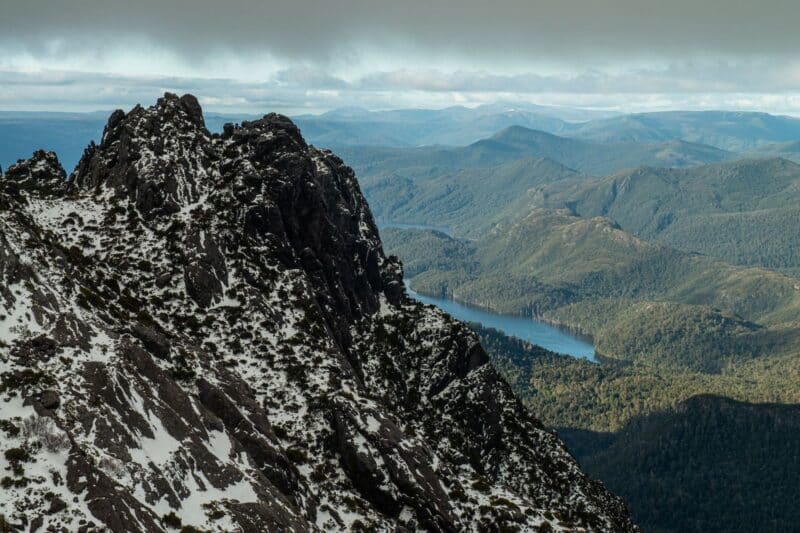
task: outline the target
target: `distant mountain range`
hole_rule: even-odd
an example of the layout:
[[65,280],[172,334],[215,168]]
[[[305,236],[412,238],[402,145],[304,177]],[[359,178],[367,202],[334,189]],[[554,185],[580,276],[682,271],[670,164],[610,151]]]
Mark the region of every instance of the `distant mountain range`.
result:
[[672,111],[600,117],[591,114],[559,113],[557,108],[518,108],[495,105],[470,109],[458,107],[441,110],[406,110],[382,112],[334,112],[318,116],[298,117],[298,123],[314,143],[339,148],[349,145],[412,147],[430,145],[465,145],[487,137],[507,127],[521,126],[563,136],[599,142],[633,142],[651,144],[680,139],[687,142],[707,145],[734,152],[748,151],[769,144],[800,140],[800,119],[754,112],[707,111]]
[[570,131],[571,136],[605,142],[630,141],[650,143],[676,139],[713,146],[726,150],[739,152],[749,150],[772,143],[800,140],[800,119],[786,116],[777,116],[764,113],[719,111],[669,111],[663,112],[634,114],[591,121],[574,127]]
[[319,115],[307,115],[294,118],[307,137],[316,145],[340,149],[347,146],[372,146],[413,147],[433,145],[446,145],[455,146],[468,144],[490,136],[507,127],[520,126],[555,133],[570,131],[575,123],[602,118],[610,118],[612,113],[568,108],[503,102],[471,108],[456,106],[438,110],[412,109],[384,111],[371,111],[355,108],[340,109]]
[[754,112],[708,111],[671,111],[610,116],[583,110],[513,104],[496,104],[472,109],[456,107],[439,110],[406,110],[371,112],[359,109],[336,110],[322,115],[297,117],[298,124],[314,143],[338,147],[354,145],[409,147],[432,145],[464,145],[489,136],[507,127],[520,126],[565,136],[600,142],[621,142],[656,143],[679,139],[735,152],[747,151],[767,144],[794,141],[800,138],[800,119]]
[[411,177],[423,177],[450,169],[481,168],[494,166],[520,159],[535,157],[552,159],[570,168],[591,175],[600,176],[622,170],[646,165],[664,167],[682,167],[734,159],[736,154],[708,146],[673,140],[649,144],[634,142],[618,142],[604,143],[568,138],[519,126],[511,126],[489,137],[463,147],[376,148],[362,147],[345,148],[341,151],[367,182],[375,175],[397,173]]
[[716,148],[679,141],[645,144],[630,142],[601,143],[567,138],[514,125],[486,139],[461,147],[426,147],[414,148],[350,147],[341,149],[344,158],[352,164],[378,217],[393,221],[423,223],[453,227],[465,235],[473,235],[524,212],[530,203],[528,192],[532,188],[555,184],[560,191],[566,182],[583,183],[589,174],[602,175],[646,165],[662,167],[683,167],[734,159],[737,155]]
[[[320,147],[338,149],[350,146],[418,147],[435,145],[462,146],[488,138],[506,128],[519,126],[561,136],[596,142],[655,144],[678,140],[734,152],[749,152],[771,144],[800,140],[800,119],[761,113],[713,111],[681,111],[620,115],[610,112],[512,102],[500,102],[473,108],[457,106],[439,110],[407,109],[388,111],[369,111],[357,108],[342,108],[319,115],[305,115],[293,117],[309,142]],[[7,167],[23,154],[29,154],[44,142],[57,152],[69,171],[77,161],[89,140],[99,141],[106,112],[86,113],[0,112],[0,164]],[[255,118],[246,114],[210,114],[206,118],[210,131],[221,131],[221,124]]]
[[[319,115],[305,115],[293,117],[309,142],[321,147],[332,148],[356,145],[411,147],[434,144],[463,145],[488,137],[509,126],[518,125],[554,132],[563,131],[572,122],[611,117],[615,113],[550,106],[539,106],[525,103],[501,102],[474,108],[456,106],[440,110],[412,109],[385,111],[370,111],[359,108],[341,108]],[[23,155],[30,154],[44,144],[57,153],[69,172],[73,169],[89,140],[99,141],[105,121],[110,111],[83,113],[0,111],[0,165],[8,167]],[[259,118],[245,113],[207,113],[205,118],[210,131],[220,132],[224,123]]]

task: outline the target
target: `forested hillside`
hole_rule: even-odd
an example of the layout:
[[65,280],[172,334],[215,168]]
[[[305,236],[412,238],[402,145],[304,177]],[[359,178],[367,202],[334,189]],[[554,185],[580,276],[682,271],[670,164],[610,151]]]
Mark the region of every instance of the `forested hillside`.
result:
[[460,234],[475,236],[484,234],[498,224],[506,224],[518,217],[519,213],[528,209],[527,191],[533,187],[565,182],[582,182],[586,177],[550,159],[535,158],[518,160],[488,168],[460,170],[429,178],[416,180],[393,174],[369,183],[365,188],[378,217],[389,221],[403,221],[455,228]]
[[731,533],[768,532],[782,533],[796,530],[800,520],[800,506],[796,505],[800,493],[800,405],[748,404],[716,396],[695,396],[667,411],[635,419],[615,434],[601,434],[585,431],[563,430],[559,432],[584,468],[604,481],[610,489],[622,495],[631,506],[636,520],[648,532],[700,533],[719,532]]
[[546,185],[528,193],[532,203],[553,208],[568,207],[581,216],[608,216],[625,230],[645,239],[655,239],[685,251],[709,254],[735,264],[762,266],[795,274],[800,266],[800,227],[795,222],[800,214],[800,165],[784,159],[755,159],[680,169],[642,168],[595,180],[571,184],[567,187]]
[[393,221],[453,227],[462,235],[478,236],[498,224],[510,221],[526,211],[531,203],[530,190],[551,186],[558,190],[572,190],[586,181],[588,175],[599,176],[645,165],[657,167],[682,167],[732,159],[735,154],[714,148],[675,140],[651,144],[631,142],[600,143],[561,137],[540,131],[514,126],[499,132],[491,137],[463,147],[419,147],[415,148],[355,147],[343,149],[345,159],[355,167],[371,205],[380,218]]
[[552,352],[471,323],[496,366],[531,410],[540,414],[544,423],[555,427],[584,468],[626,499],[643,531],[660,533],[707,532],[719,533],[760,531],[780,533],[794,530],[800,516],[794,503],[800,494],[796,479],[800,473],[800,363],[797,358],[782,360],[761,359],[730,367],[720,374],[660,369],[640,364],[598,364]]
[[609,357],[716,373],[731,362],[794,352],[800,335],[800,287],[795,279],[763,269],[731,266],[715,259],[685,253],[635,238],[604,218],[583,219],[563,211],[536,210],[504,231],[497,230],[477,241],[461,241],[435,231],[388,229],[383,233],[389,251],[403,257],[413,257],[409,270],[414,288],[428,294],[442,295],[500,311],[540,317],[592,335],[598,351]]

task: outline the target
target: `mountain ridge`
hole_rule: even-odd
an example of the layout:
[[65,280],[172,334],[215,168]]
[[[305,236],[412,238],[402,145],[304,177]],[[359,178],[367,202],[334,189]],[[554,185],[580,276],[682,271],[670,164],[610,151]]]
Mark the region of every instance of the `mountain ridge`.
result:
[[761,266],[793,273],[800,269],[800,260],[795,253],[800,237],[787,222],[797,216],[797,199],[800,194],[800,165],[784,158],[759,158],[718,163],[683,169],[669,169],[644,167],[558,188],[546,184],[531,192],[531,203],[550,208],[567,208],[582,216],[610,216],[627,231],[646,239],[655,239],[685,251],[705,253],[729,262],[746,266]]
[[570,134],[576,137],[601,141],[640,141],[650,142],[677,139],[700,143],[732,151],[745,151],[771,143],[796,140],[800,135],[800,119],[783,115],[774,115],[762,112],[710,111],[665,111],[633,114],[597,120],[580,126]]
[[622,502],[585,476],[557,438],[526,412],[490,364],[475,335],[442,313],[414,302],[405,295],[400,262],[384,255],[377,229],[352,171],[331,153],[308,146],[291,120],[275,114],[209,134],[196,98],[167,94],[152,107],[112,113],[99,144],[90,144],[67,183],[53,153],[41,152],[13,167],[0,180],[0,264],[2,315],[0,431],[4,431],[0,511],[5,527],[162,531],[170,527],[285,531],[377,529],[449,531],[499,528],[636,531]]

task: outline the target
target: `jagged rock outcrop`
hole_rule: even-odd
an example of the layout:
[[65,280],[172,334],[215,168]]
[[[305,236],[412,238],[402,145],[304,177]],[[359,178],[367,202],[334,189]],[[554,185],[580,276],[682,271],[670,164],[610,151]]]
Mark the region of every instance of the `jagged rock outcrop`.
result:
[[331,153],[308,146],[290,120],[276,114],[209,134],[195,97],[166,94],[154,107],[114,112],[98,145],[91,144],[66,184],[56,158],[41,152],[11,168],[0,183],[0,440],[0,514],[11,529],[159,531],[189,526],[207,531],[522,531],[541,530],[634,531],[624,503],[584,475],[556,437],[526,412],[491,366],[473,333],[441,312],[410,300],[404,293],[400,262],[384,256],[375,225],[352,171]]
[[[15,194],[20,190],[36,191],[40,194],[54,196],[62,194],[66,187],[66,174],[55,153],[42,150],[37,150],[29,160],[20,160],[15,164],[8,168],[4,177],[5,186],[8,193]],[[0,169],[0,176],[2,176],[2,169]]]

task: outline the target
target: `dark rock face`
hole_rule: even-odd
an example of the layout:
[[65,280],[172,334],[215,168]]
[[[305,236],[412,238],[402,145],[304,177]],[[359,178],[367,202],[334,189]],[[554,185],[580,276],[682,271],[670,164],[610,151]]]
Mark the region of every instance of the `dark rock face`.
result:
[[66,187],[66,173],[60,163],[57,156],[54,152],[47,152],[43,150],[37,150],[29,160],[21,160],[7,169],[5,176],[5,184],[8,192],[13,194],[20,190],[27,190],[53,196],[63,194]]
[[162,359],[169,359],[171,346],[170,342],[166,335],[156,330],[155,327],[146,325],[141,323],[135,323],[131,329],[131,334],[141,342],[143,347],[149,351],[153,355]]
[[209,148],[210,136],[206,130],[196,99],[192,97],[179,98],[172,94],[167,94],[157,102],[159,113],[152,113],[138,106],[127,114],[118,110],[112,114],[105,128],[101,145],[87,149],[72,179],[78,189],[98,188],[103,185],[113,190],[116,195],[128,197],[144,217],[149,218],[177,213],[181,207],[198,200],[198,179],[203,176],[207,159],[203,153]]
[[155,106],[112,113],[100,144],[89,146],[67,184],[54,156],[42,152],[12,168],[0,182],[0,425],[2,450],[19,448],[0,491],[0,511],[10,523],[60,530],[161,531],[178,523],[208,531],[420,530],[439,531],[523,531],[548,528],[575,531],[635,531],[623,503],[585,476],[558,440],[525,411],[493,369],[473,333],[445,315],[406,298],[398,259],[384,257],[375,225],[352,171],[331,153],[308,146],[291,120],[275,114],[210,135],[195,97],[166,94]]
[[60,400],[59,396],[57,392],[52,390],[46,390],[41,393],[39,400],[40,404],[41,402],[42,407],[49,410],[53,410],[58,408],[60,404]]

